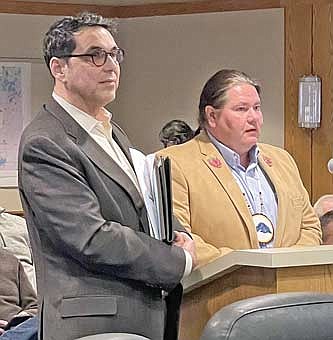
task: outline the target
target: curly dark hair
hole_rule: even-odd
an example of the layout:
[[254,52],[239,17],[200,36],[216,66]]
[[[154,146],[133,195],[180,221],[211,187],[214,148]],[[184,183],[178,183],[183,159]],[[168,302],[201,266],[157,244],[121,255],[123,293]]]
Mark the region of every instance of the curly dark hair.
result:
[[72,53],[76,47],[74,33],[79,31],[86,27],[92,27],[97,26],[102,27],[109,31],[113,35],[116,31],[116,26],[113,20],[105,18],[96,14],[88,12],[83,12],[75,16],[67,16],[53,23],[45,35],[43,42],[43,55],[46,64],[50,71],[49,63],[52,57],[61,57]]
[[180,144],[184,143],[194,137],[195,133],[187,123],[181,120],[171,120],[171,121],[165,124],[159,134],[159,138],[161,142],[164,146],[165,147],[172,145]]

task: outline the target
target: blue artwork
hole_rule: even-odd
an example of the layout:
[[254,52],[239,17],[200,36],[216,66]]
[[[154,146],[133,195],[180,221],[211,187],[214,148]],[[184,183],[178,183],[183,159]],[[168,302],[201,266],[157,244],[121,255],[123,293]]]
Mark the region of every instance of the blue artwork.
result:
[[267,233],[271,233],[271,231],[269,227],[265,224],[261,222],[256,226],[257,232]]

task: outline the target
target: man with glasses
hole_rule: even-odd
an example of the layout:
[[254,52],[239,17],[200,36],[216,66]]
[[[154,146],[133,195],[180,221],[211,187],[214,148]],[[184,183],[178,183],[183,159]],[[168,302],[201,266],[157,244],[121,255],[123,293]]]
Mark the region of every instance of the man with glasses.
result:
[[120,77],[120,64],[124,57],[124,51],[118,47],[113,37],[111,21],[90,13],[84,13],[76,17],[67,17],[52,24],[44,39],[44,58],[54,80],[54,89],[51,101],[43,107],[24,132],[21,141],[19,155],[19,189],[30,235],[37,269],[37,287],[40,311],[40,339],[55,340],[72,340],[86,335],[110,332],[123,332],[140,334],[154,340],[177,339],[178,312],[181,295],[180,281],[197,264],[193,241],[177,223],[176,241],[169,245],[150,237],[147,215],[129,153],[130,144],[124,132],[111,120],[112,114],[103,107],[115,99]]

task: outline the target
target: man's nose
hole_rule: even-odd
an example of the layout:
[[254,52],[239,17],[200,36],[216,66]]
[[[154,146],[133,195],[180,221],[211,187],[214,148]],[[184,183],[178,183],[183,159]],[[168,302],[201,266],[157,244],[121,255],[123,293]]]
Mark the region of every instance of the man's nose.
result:
[[256,116],[257,118],[257,113],[255,109],[251,107],[252,108],[249,108],[247,115],[248,120],[251,121],[255,120]]
[[106,60],[104,66],[108,68],[112,68],[113,69],[119,67],[119,63],[116,61],[114,57],[112,57],[109,53],[106,58]]

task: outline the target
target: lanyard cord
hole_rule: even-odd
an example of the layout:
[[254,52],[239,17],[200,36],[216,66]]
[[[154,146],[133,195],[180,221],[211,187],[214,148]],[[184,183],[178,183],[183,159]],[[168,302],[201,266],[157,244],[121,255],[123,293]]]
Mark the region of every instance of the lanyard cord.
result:
[[[245,190],[242,190],[243,189],[245,188],[245,185],[243,187],[241,184],[240,188],[243,195],[243,196],[248,208],[252,215],[256,213],[255,209],[256,207],[255,199],[252,193],[246,185],[246,189],[247,188],[249,193],[252,195],[253,205],[251,203],[248,198],[246,193]],[[260,205],[260,210],[259,208],[261,215],[264,211],[264,203],[263,198],[261,185],[259,177],[259,173],[257,167],[255,169],[255,177],[254,177],[256,180],[258,188],[258,192]],[[244,181],[241,177],[242,182],[245,184],[248,184]]]

